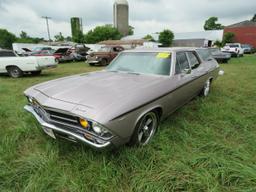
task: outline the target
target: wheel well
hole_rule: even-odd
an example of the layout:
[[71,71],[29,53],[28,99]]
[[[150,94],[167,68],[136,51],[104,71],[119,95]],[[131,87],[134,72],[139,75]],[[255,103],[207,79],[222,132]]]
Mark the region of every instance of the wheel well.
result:
[[158,107],[154,109],[151,111],[155,111],[158,115],[159,119],[161,118],[163,111],[161,107]]
[[[10,66],[6,66],[6,70],[7,70],[12,67],[18,67],[14,65],[8,65]],[[20,69],[19,66],[18,68]]]

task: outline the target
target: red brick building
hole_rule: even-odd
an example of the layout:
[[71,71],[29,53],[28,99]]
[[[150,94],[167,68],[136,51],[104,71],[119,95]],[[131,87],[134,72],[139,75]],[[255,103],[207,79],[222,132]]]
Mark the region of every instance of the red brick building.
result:
[[235,42],[241,43],[244,44],[249,44],[256,48],[256,22],[250,21],[245,21],[238,23],[228,26],[225,27],[224,32],[224,33],[229,32],[231,32],[235,34]]

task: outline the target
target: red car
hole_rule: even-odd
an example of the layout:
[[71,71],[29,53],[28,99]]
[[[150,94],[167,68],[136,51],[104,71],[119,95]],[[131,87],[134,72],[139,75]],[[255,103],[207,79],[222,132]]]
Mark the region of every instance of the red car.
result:
[[72,61],[73,59],[72,55],[70,53],[69,48],[60,48],[56,50],[56,51],[52,49],[50,50],[41,50],[33,52],[29,55],[33,56],[54,56],[56,61],[59,62],[63,62]]

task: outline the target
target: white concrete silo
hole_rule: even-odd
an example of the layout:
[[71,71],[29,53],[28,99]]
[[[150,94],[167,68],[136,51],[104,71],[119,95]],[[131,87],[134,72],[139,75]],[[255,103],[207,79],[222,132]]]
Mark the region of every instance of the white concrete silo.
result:
[[114,5],[114,17],[113,15],[114,21],[114,27],[118,29],[119,32],[125,36],[128,35],[129,31],[129,6],[127,0],[115,0]]

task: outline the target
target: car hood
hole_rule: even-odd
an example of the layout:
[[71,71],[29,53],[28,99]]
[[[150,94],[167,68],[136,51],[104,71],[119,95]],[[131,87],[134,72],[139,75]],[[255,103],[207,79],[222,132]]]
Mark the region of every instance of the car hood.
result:
[[[73,76],[66,78],[61,79],[48,82],[34,86],[33,89],[38,91],[47,96],[54,99],[83,106],[98,113],[103,111],[108,108],[113,110],[122,106],[128,105],[130,107],[136,106],[142,102],[152,99],[152,98],[145,97],[145,93],[150,92],[156,93],[155,89],[161,82],[166,80],[169,77],[148,75],[143,75],[124,73],[109,72],[105,71],[97,72]],[[150,96],[154,97],[154,94],[147,94]]]

